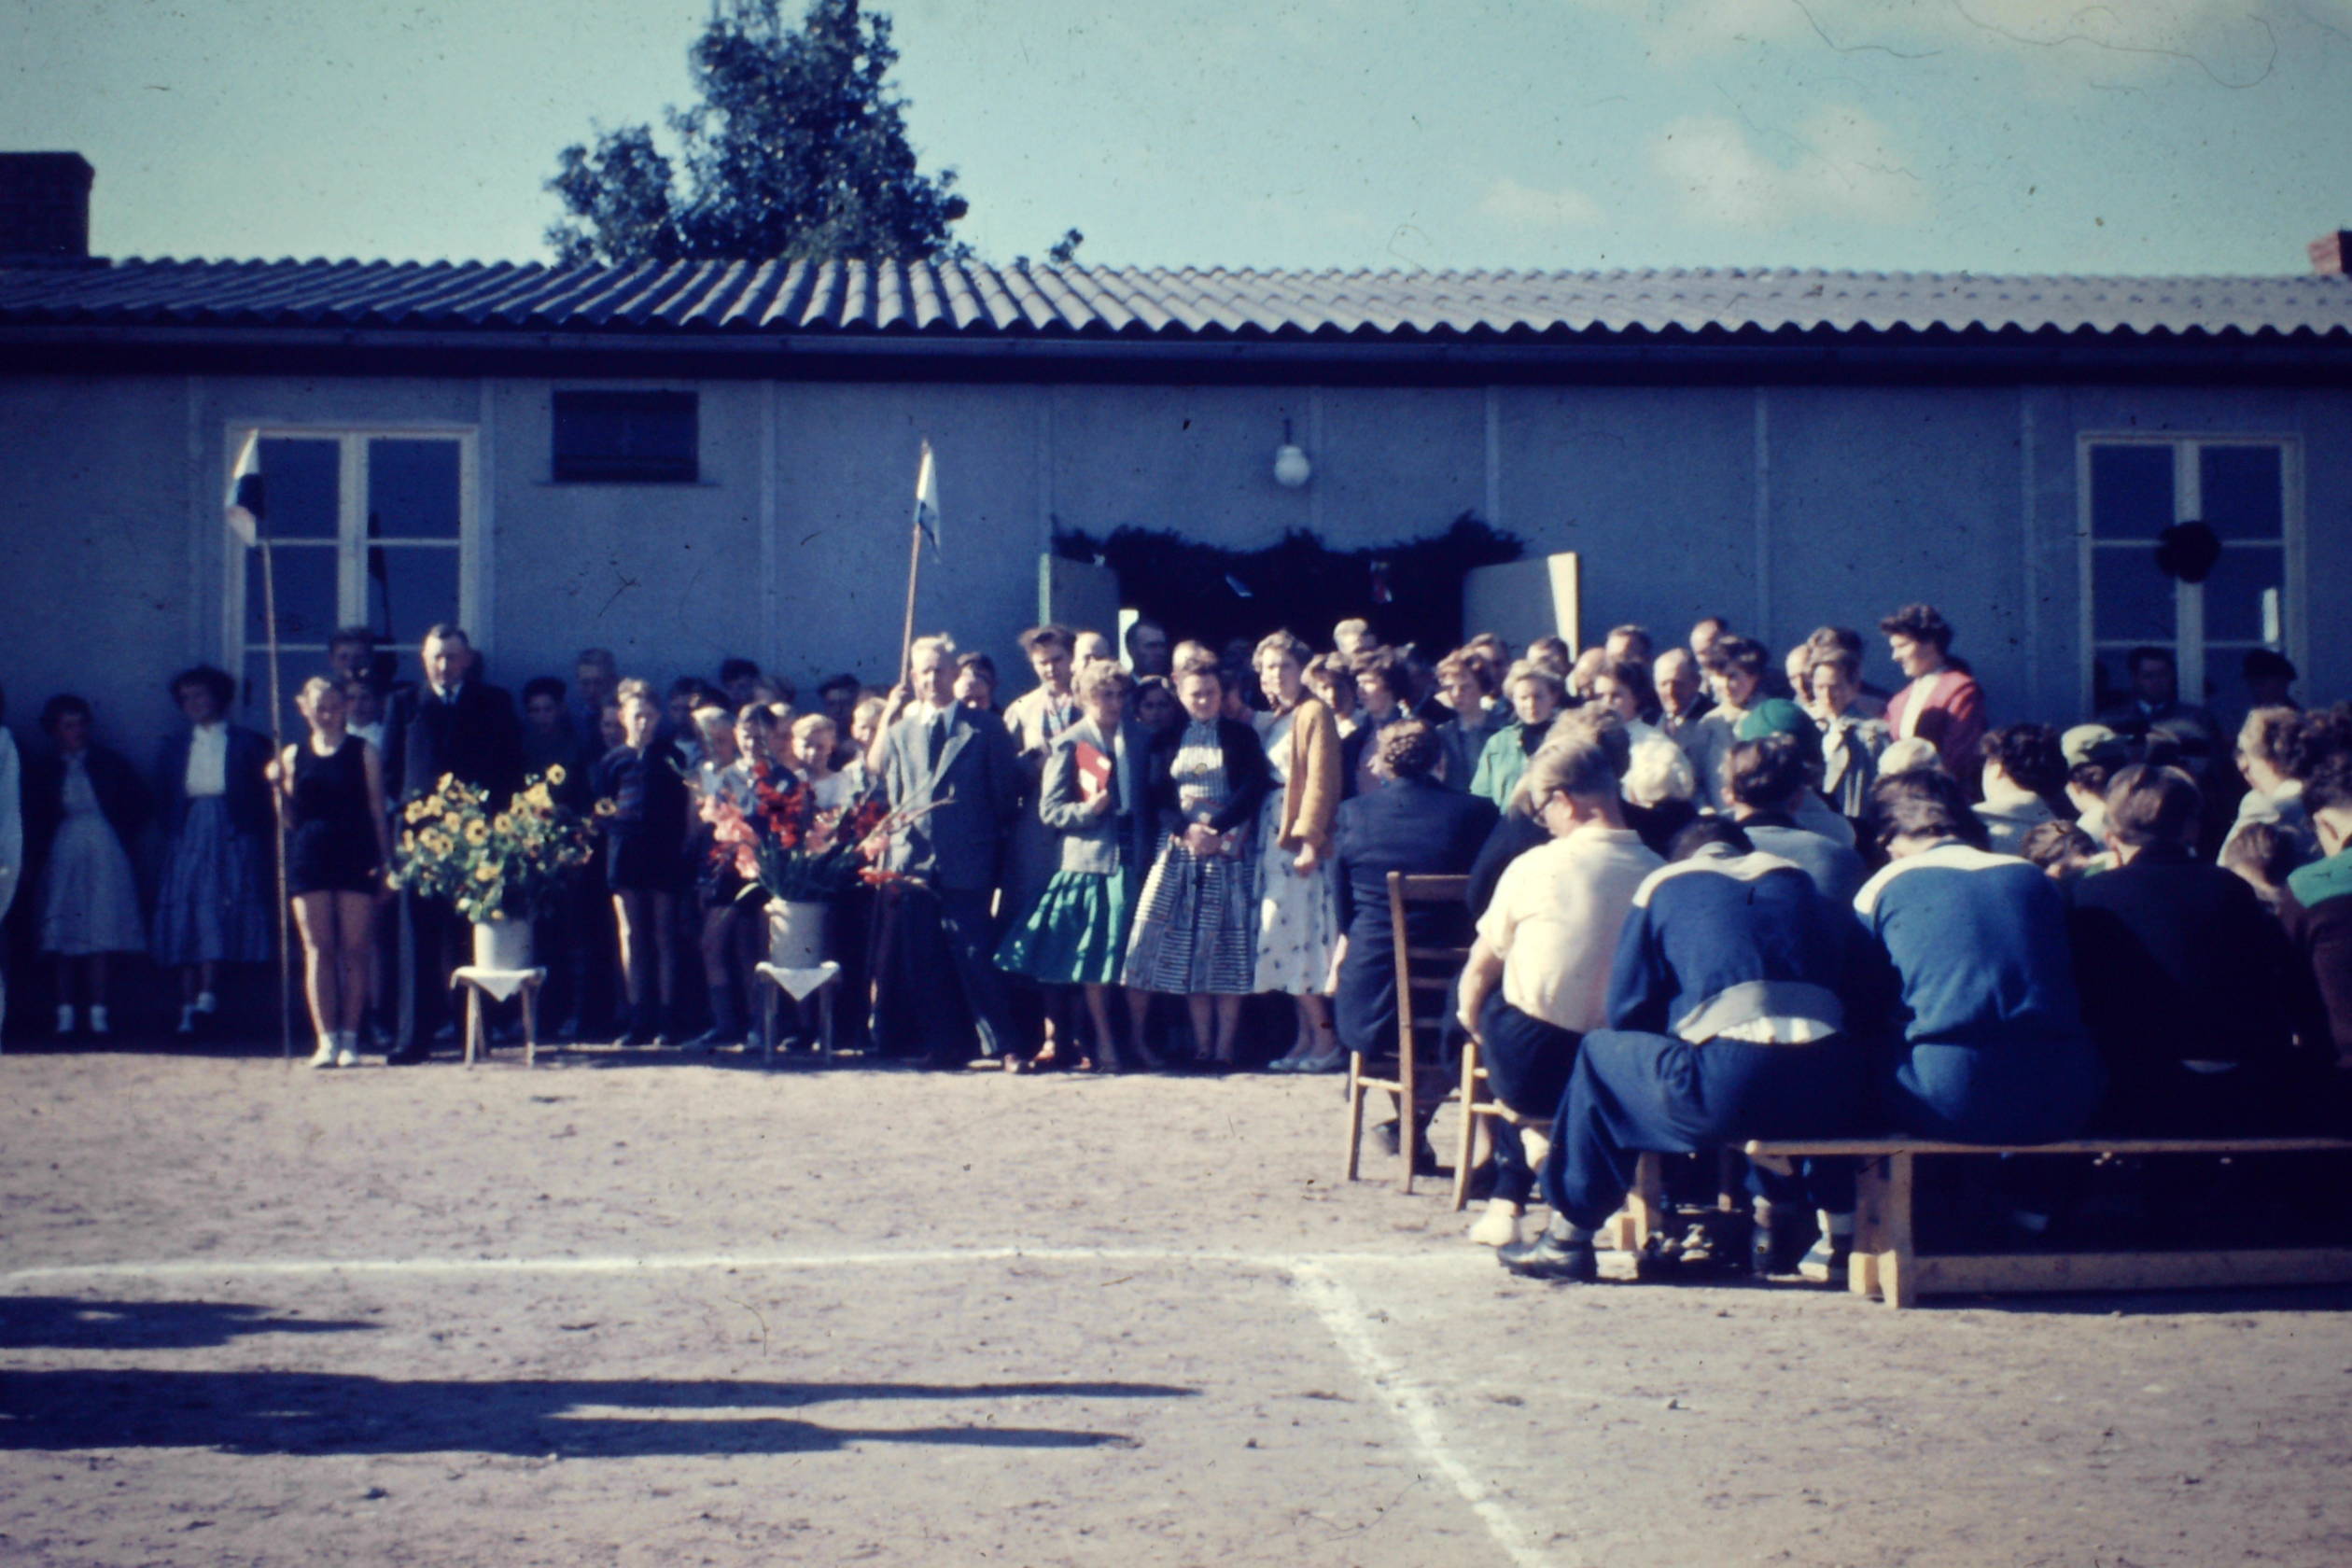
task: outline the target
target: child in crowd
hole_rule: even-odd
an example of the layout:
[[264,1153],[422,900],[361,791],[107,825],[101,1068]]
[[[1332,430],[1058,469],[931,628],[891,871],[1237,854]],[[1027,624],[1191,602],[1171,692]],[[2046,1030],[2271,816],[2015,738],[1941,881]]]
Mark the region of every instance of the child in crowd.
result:
[[623,681],[619,705],[624,740],[597,763],[595,791],[608,842],[606,871],[618,930],[626,1015],[621,1044],[666,1044],[664,1029],[674,1001],[674,935],[678,895],[686,880],[687,786],[669,749],[657,744],[656,732],[662,711],[647,681]]

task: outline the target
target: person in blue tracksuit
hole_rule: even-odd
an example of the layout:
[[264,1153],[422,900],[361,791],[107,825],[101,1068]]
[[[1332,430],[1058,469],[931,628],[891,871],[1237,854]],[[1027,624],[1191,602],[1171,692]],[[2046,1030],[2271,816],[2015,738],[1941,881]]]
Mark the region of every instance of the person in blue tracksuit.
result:
[[[1849,1020],[1847,997],[1883,994],[1868,973],[1871,958],[1852,917],[1822,896],[1807,873],[1786,861],[1756,851],[1738,827],[1718,819],[1695,823],[1675,839],[1676,859],[1644,882],[1619,940],[1610,988],[1609,1027],[1584,1036],[1541,1176],[1556,1217],[1536,1241],[1500,1250],[1505,1267],[1532,1277],[1587,1281],[1596,1277],[1591,1238],[1627,1195],[1640,1151],[1689,1152],[1755,1137],[1832,1137],[1856,1129],[1866,1102],[1867,1061],[1859,1017]],[[1832,1233],[1851,1229],[1851,1169],[1825,1169],[1813,1197],[1832,1217]]]
[[1886,959],[1900,987],[1890,1025],[1894,1049],[1876,1075],[1883,1116],[1902,1133],[1972,1144],[2030,1144],[2063,1140],[2080,1132],[2098,1107],[2104,1085],[2100,1059],[2080,1017],[2065,896],[2058,886],[2029,861],[1993,853],[1958,784],[1940,772],[1922,770],[1883,779],[1872,794],[1879,836],[1892,861],[1864,885],[1855,903],[1863,926]]

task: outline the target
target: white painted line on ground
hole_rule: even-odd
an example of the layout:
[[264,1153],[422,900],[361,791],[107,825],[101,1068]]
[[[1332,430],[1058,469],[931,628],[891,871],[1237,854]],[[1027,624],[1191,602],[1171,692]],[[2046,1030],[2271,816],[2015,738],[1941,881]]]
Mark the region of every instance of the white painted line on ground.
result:
[[1539,1545],[1537,1532],[1520,1520],[1447,1445],[1435,1402],[1405,1368],[1379,1347],[1371,1333],[1369,1314],[1357,1295],[1319,1263],[1303,1263],[1292,1270],[1293,1288],[1307,1301],[1357,1372],[1399,1419],[1423,1457],[1455,1487],[1511,1561],[1521,1568],[1553,1568],[1556,1560]]
[[1478,1260],[1449,1252],[1408,1253],[1319,1253],[1105,1247],[1101,1248],[1003,1246],[952,1249],[920,1248],[838,1253],[727,1253],[588,1256],[303,1259],[190,1259],[32,1266],[0,1270],[0,1283],[77,1280],[332,1276],[342,1274],[406,1274],[438,1276],[523,1274],[609,1274],[703,1270],[818,1270],[845,1267],[937,1267],[992,1262],[1215,1265],[1285,1273],[1301,1267],[1371,1266],[1465,1270]]

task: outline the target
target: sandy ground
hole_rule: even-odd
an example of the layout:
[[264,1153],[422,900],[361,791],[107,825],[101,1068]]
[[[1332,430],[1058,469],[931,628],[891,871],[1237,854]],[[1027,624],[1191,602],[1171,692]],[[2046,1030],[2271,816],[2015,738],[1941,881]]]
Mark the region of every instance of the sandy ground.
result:
[[1013,1079],[590,1053],[541,1064],[314,1074],[259,1058],[132,1049],[0,1058],[0,1561],[12,1564],[619,1563],[1411,1564],[2342,1564],[2352,1561],[2352,1293],[2323,1291],[1941,1304],[1900,1315],[1828,1292],[1743,1286],[1552,1288],[1512,1281],[1464,1241],[1442,1195],[1337,1181],[1340,1107],[1332,1080]]

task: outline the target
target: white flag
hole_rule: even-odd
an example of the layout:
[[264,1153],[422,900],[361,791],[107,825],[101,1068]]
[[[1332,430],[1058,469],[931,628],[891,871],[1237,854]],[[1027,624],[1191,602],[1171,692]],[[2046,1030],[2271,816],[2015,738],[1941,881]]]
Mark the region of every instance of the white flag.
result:
[[916,494],[915,525],[923,534],[935,553],[944,559],[944,553],[941,548],[941,516],[934,457],[927,439],[922,444]]
[[263,518],[266,514],[264,483],[259,457],[259,431],[245,431],[240,442],[224,501],[224,513],[228,525],[239,542],[250,547],[258,543]]

